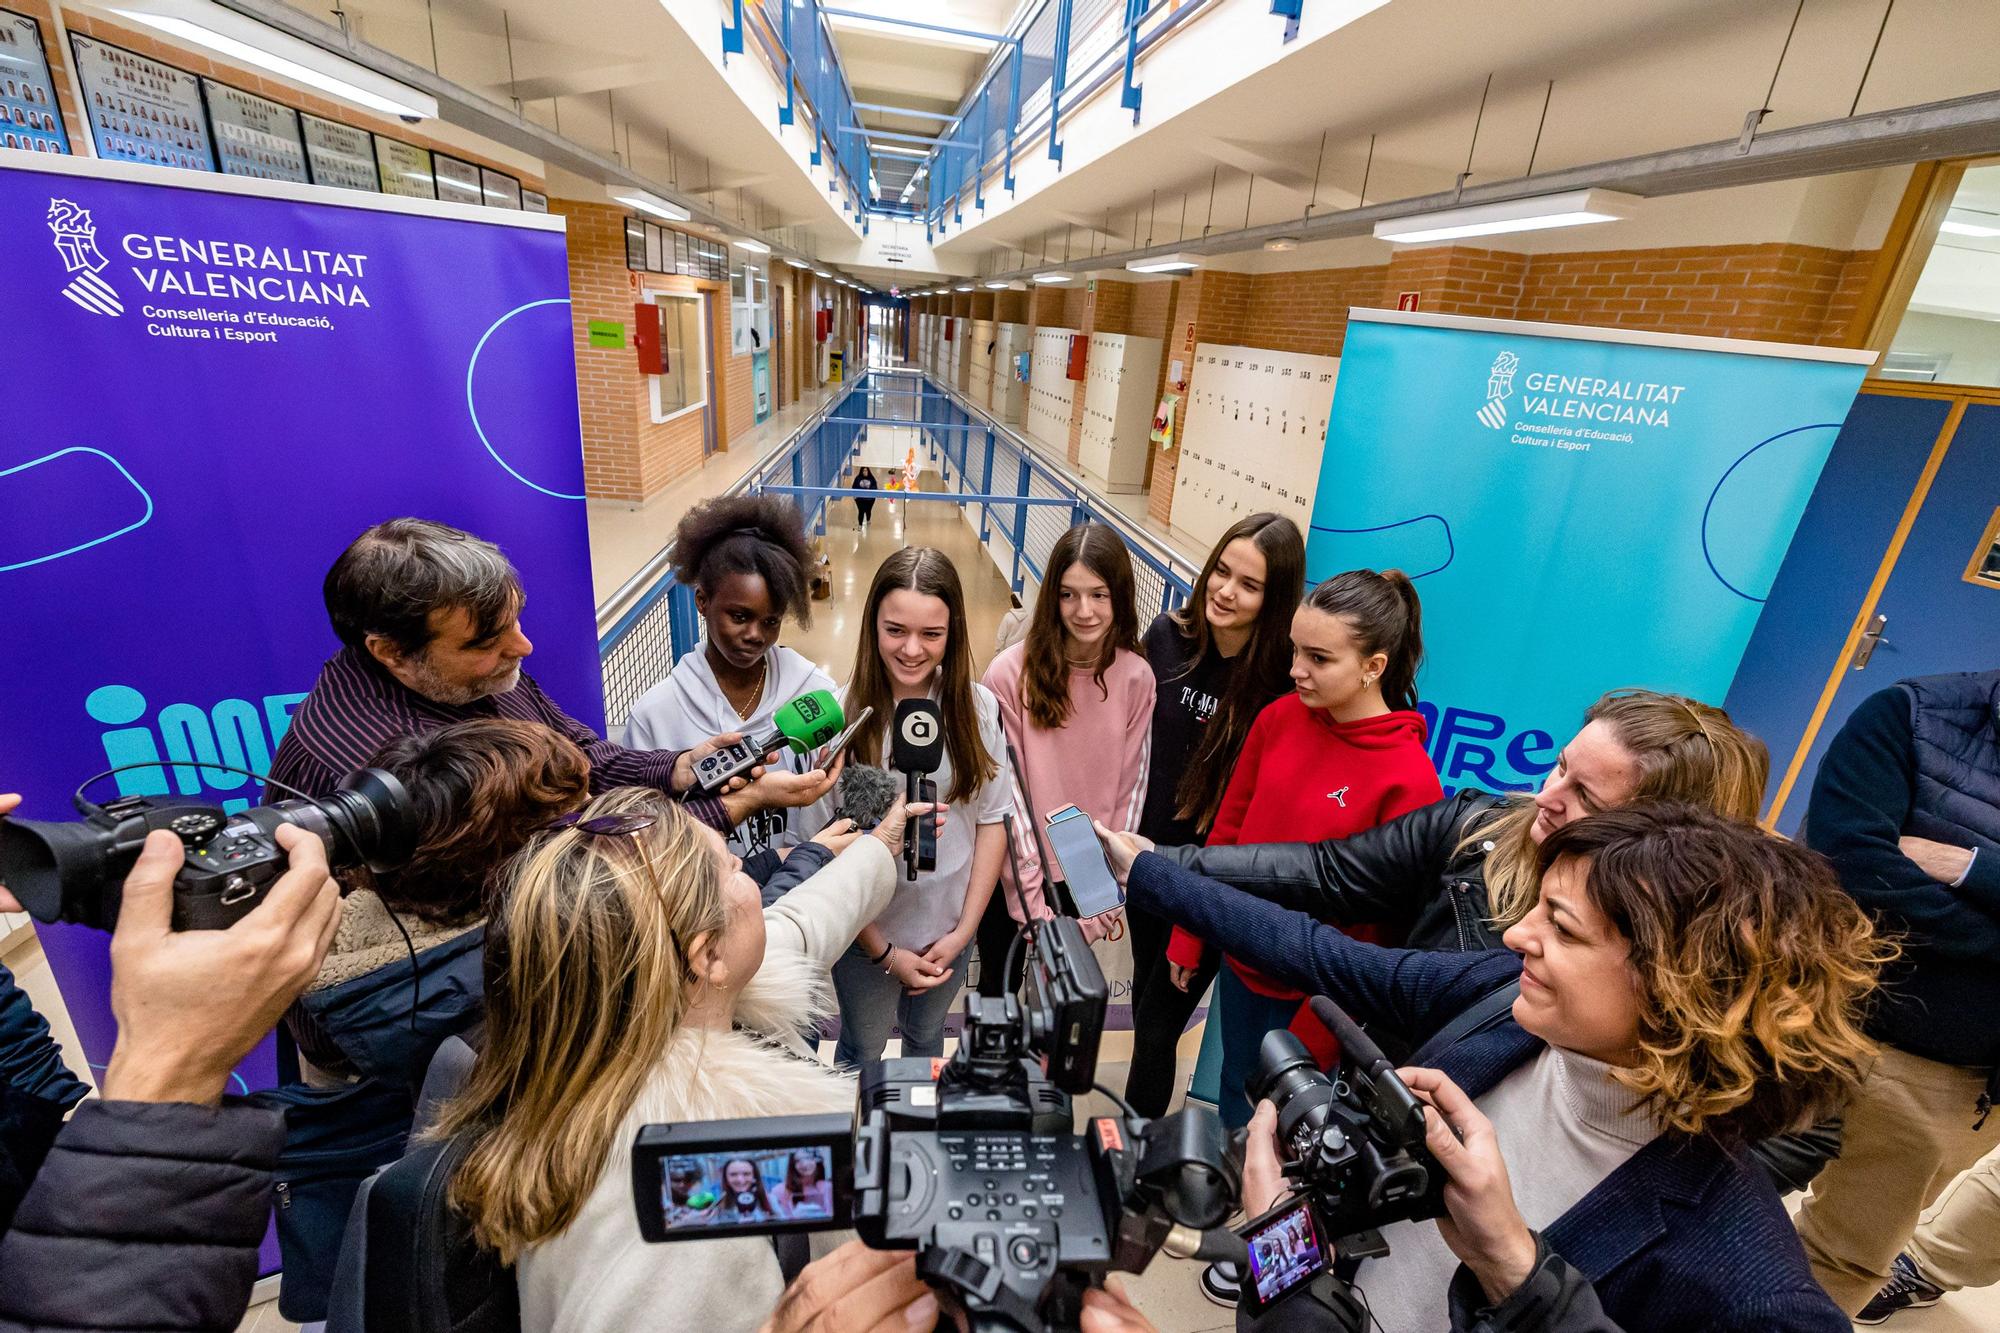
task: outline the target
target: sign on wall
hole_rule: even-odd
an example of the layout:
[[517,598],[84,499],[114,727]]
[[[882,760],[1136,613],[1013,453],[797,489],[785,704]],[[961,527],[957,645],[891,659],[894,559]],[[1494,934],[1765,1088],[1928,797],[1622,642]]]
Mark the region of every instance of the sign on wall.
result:
[[433,199],[438,197],[431,154],[429,150],[376,134],[374,138],[382,191],[386,194],[410,198]]
[[[242,805],[262,800],[261,784],[211,764],[264,770],[323,661],[337,649],[319,593],[329,563],[363,527],[398,514],[437,518],[500,541],[533,593],[534,674],[566,708],[592,725],[602,724],[562,222],[498,209],[474,221],[436,216],[437,206],[366,194],[16,152],[0,170],[0,229],[11,259],[0,267],[0,308],[10,312],[9,428],[0,441],[0,597],[8,627],[0,639],[0,735],[28,817],[74,818],[68,796],[86,776],[120,763],[180,762],[123,774],[97,788]],[[115,1035],[106,999],[106,936],[80,927],[44,927],[40,933],[90,1063],[102,1067]],[[115,385],[79,392],[81,368],[116,367]],[[268,1054],[244,1069],[246,1082],[271,1076]]]
[[1399,567],[1412,576],[1422,601],[1426,664],[1419,681],[1434,759],[1446,788],[1526,789],[1539,784],[1590,702],[1609,689],[1643,685],[1721,703],[1819,473],[1873,354],[1846,350],[1388,311],[1351,310],[1309,533],[1308,579],[1319,580],[1346,569]]
[[381,189],[371,133],[301,112],[304,143],[314,184],[369,191]]
[[307,182],[306,148],[301,132],[298,112],[282,104],[203,77],[201,83],[208,108],[221,170],[226,174],[301,183]]

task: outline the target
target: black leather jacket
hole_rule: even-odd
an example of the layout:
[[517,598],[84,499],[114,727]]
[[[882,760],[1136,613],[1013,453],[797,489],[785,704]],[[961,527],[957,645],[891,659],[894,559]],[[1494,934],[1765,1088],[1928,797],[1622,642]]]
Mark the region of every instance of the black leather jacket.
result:
[[1467,952],[1501,947],[1500,932],[1492,926],[1483,865],[1489,844],[1474,843],[1461,853],[1455,850],[1472,833],[1504,812],[1503,797],[1469,789],[1346,838],[1310,843],[1277,843],[1232,846],[1161,848],[1160,854],[1191,870],[1331,924],[1382,923],[1403,928],[1406,947],[1430,951]]

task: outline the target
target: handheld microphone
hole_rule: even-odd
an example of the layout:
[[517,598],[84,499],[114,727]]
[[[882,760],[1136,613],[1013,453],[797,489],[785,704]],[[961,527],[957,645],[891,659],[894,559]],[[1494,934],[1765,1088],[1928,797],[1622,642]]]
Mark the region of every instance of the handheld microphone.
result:
[[838,737],[845,723],[841,705],[831,691],[815,690],[786,702],[774,712],[770,732],[763,736],[753,736],[722,748],[695,762],[696,783],[704,792],[712,794],[722,789],[729,781],[762,763],[769,752],[787,747],[803,754]]
[[[890,764],[905,775],[907,799],[913,802],[936,802],[936,785],[927,779],[942,764],[944,751],[942,716],[936,704],[925,698],[899,701],[893,721]],[[933,870],[936,864],[935,822],[928,818],[917,820],[905,838],[906,879],[914,880],[919,870]]]
[[870,828],[879,823],[898,799],[898,784],[893,775],[880,767],[850,762],[843,770],[836,786],[834,817],[851,819],[858,828]]

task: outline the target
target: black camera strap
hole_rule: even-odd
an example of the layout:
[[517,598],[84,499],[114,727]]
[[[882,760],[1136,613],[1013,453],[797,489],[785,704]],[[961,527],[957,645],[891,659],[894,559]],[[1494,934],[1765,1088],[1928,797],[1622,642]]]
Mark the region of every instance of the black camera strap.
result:
[[1520,993],[1521,983],[1517,976],[1484,996],[1462,1011],[1421,1045],[1404,1063],[1409,1067],[1432,1068],[1443,1054],[1463,1040],[1494,1027],[1509,1014],[1513,1003]]

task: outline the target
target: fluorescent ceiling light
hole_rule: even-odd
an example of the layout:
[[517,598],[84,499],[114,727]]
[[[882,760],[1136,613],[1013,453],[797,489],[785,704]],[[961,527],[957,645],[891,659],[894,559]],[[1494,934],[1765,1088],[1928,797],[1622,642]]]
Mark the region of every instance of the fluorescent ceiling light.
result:
[[832,275],[827,271],[816,268],[812,270],[815,275],[823,279],[831,280]]
[[975,290],[973,285],[968,284],[966,285],[959,285],[954,288],[955,292],[968,293]]
[[1263,247],[1265,251],[1282,253],[1296,250],[1300,244],[1298,238],[1286,236],[1272,238],[1264,242]]
[[991,290],[1004,290],[1009,288],[1011,284],[1005,280],[986,281],[983,286]]
[[364,108],[403,118],[436,119],[439,110],[436,99],[347,59],[208,0],[104,0],[107,11],[208,51]]
[[626,186],[611,186],[606,193],[611,200],[636,210],[671,221],[689,221],[692,215],[685,209],[646,191]]
[[1034,282],[1041,284],[1056,284],[1067,283],[1073,280],[1074,274],[1058,271],[1050,271],[1034,274]]
[[927,158],[930,154],[927,150],[898,146],[871,144],[871,151],[880,154],[919,159]]
[[1131,261],[1125,266],[1129,271],[1141,273],[1159,273],[1191,270],[1200,266],[1201,256],[1185,253],[1177,253],[1151,258]]
[[786,257],[784,262],[795,269],[805,270],[811,267],[809,263],[795,258]]
[[752,239],[735,239],[731,242],[736,246],[750,252],[767,255],[771,253],[771,247],[763,242]]
[[1983,238],[2000,237],[2000,226],[1971,222],[1948,217],[1940,226],[1940,231],[1947,234],[1970,237]]
[[1410,244],[1622,220],[1628,216],[1638,201],[1636,196],[1601,190],[1579,190],[1556,194],[1426,213],[1377,223],[1372,232],[1377,239]]

